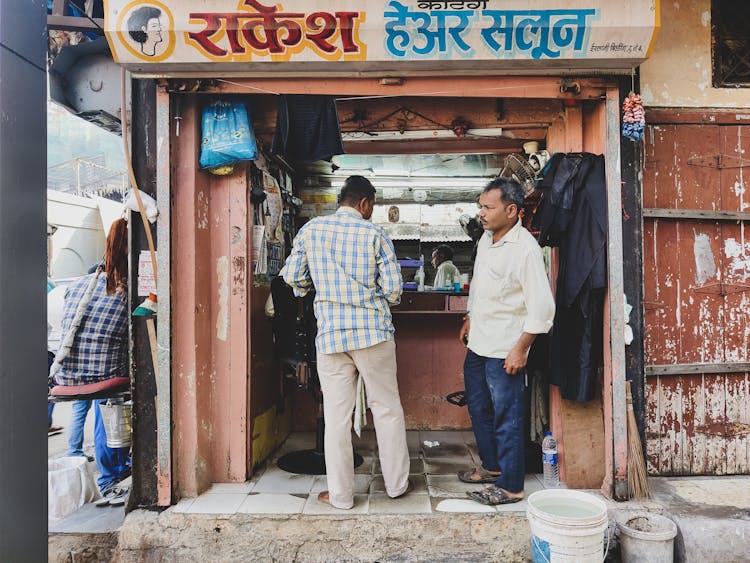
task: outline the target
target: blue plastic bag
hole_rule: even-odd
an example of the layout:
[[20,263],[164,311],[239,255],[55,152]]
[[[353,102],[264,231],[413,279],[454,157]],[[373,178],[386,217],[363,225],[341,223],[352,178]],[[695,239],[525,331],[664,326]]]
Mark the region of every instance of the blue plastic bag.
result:
[[247,114],[244,103],[231,100],[216,100],[205,108],[202,115],[202,134],[201,153],[199,163],[201,168],[207,169],[234,164],[239,161],[256,159],[258,152],[255,136]]

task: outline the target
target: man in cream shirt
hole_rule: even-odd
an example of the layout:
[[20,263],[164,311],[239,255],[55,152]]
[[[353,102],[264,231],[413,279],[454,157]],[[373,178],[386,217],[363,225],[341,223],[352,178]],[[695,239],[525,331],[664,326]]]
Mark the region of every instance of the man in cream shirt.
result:
[[497,178],[488,184],[480,196],[480,220],[485,231],[479,242],[468,303],[468,313],[458,336],[468,347],[464,367],[465,391],[471,420],[483,467],[458,473],[459,479],[469,483],[489,483],[485,489],[466,493],[475,501],[490,505],[517,502],[524,498],[524,452],[523,429],[525,409],[525,368],[529,349],[537,334],[547,333],[552,327],[555,307],[540,248],[537,242],[521,224],[519,214],[524,198],[523,188],[516,182],[505,178]]

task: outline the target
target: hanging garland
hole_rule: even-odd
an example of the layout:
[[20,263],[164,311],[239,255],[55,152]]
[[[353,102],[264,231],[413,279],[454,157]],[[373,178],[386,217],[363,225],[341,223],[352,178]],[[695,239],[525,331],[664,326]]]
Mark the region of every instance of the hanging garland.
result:
[[639,141],[643,138],[645,126],[645,114],[642,102],[641,96],[631,91],[623,103],[623,119],[622,132],[623,136],[635,141]]

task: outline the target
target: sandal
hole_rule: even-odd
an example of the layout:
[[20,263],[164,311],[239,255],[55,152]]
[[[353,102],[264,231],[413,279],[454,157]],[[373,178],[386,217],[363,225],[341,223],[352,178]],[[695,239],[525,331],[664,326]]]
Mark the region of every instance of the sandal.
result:
[[494,485],[486,488],[480,491],[475,491],[467,492],[467,495],[473,500],[482,504],[491,506],[514,503],[522,501],[525,497],[511,497],[500,488]]
[[[459,471],[457,474],[458,478],[461,482],[473,484],[494,484],[501,473],[494,474],[482,468],[474,468],[467,471]],[[475,475],[479,475],[479,480],[471,477]]]

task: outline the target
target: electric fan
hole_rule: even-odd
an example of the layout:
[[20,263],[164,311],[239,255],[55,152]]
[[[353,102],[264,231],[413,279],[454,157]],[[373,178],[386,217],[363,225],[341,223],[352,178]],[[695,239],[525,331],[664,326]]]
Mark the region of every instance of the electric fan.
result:
[[535,189],[535,181],[537,172],[528,161],[517,154],[511,153],[506,157],[504,167],[499,175],[500,177],[511,178],[519,183],[523,188],[526,197]]

